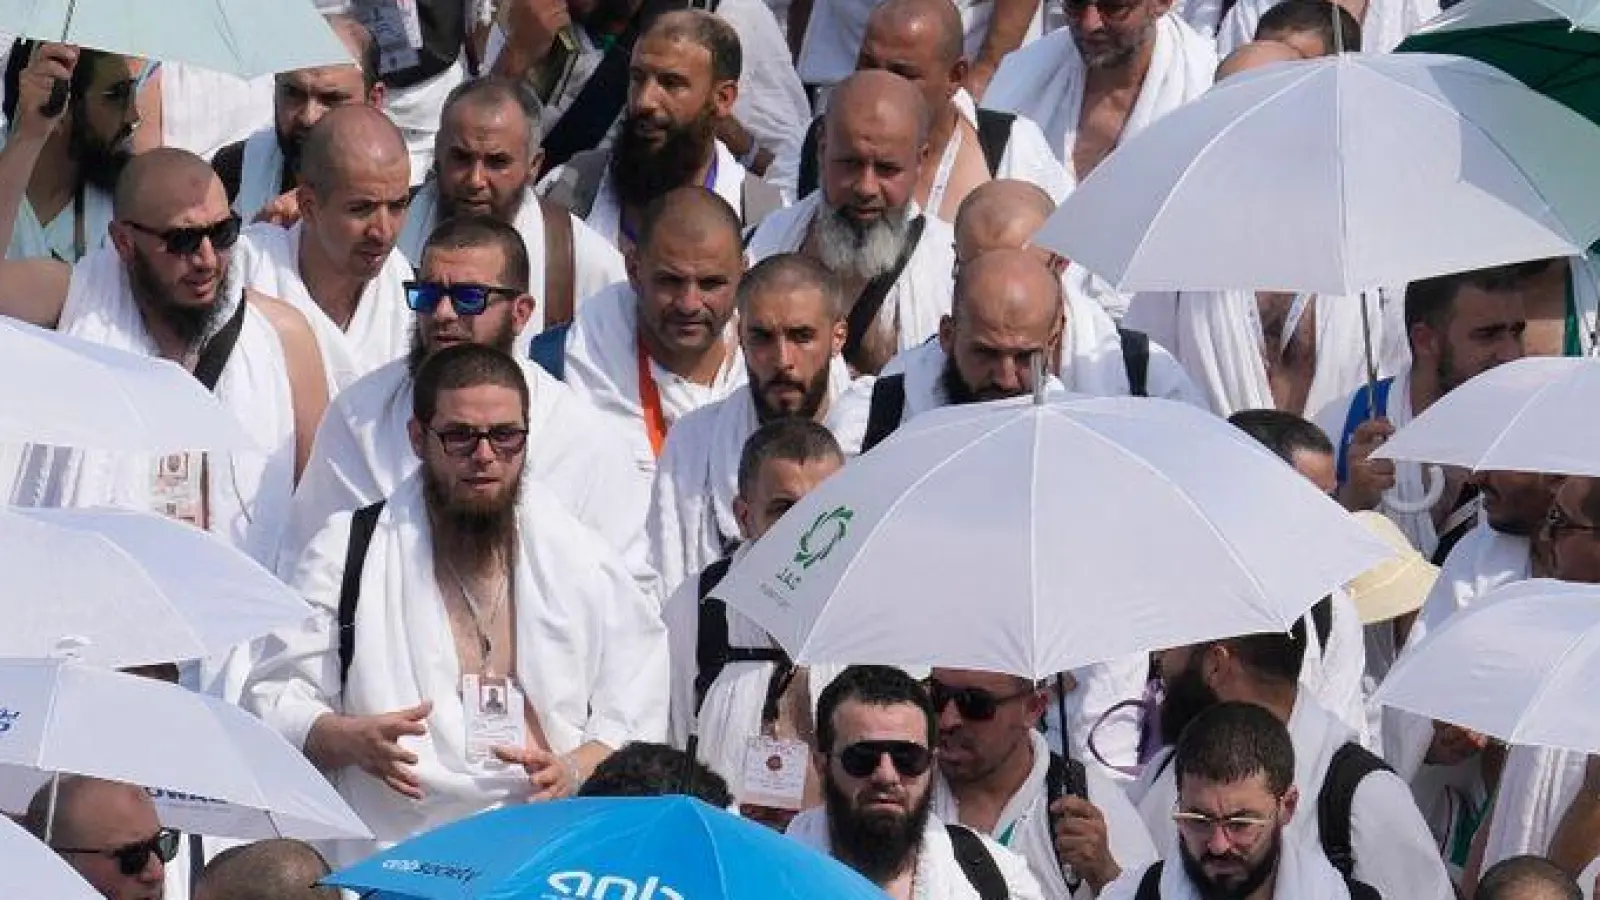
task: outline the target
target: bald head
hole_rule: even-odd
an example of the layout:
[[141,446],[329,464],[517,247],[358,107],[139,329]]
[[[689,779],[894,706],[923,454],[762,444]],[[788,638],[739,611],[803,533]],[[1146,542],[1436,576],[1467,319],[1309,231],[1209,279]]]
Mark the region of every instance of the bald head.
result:
[[959,327],[963,320],[974,322],[1013,322],[1022,327],[1046,330],[1060,316],[1062,307],[1060,282],[1037,258],[1023,250],[1001,249],[982,254],[960,268],[955,283],[952,317]]
[[1484,872],[1480,879],[1474,896],[1476,900],[1581,900],[1583,893],[1576,881],[1567,873],[1549,860],[1537,856],[1523,855],[1502,860]]
[[123,831],[145,831],[141,838],[159,828],[154,803],[143,788],[121,782],[107,781],[86,776],[62,776],[56,787],[54,822],[50,822],[51,786],[47,783],[33,796],[20,825],[42,841],[48,826],[52,833],[49,843],[56,847],[98,846],[102,833],[117,833]]
[[316,850],[298,840],[274,839],[231,848],[218,855],[206,866],[193,888],[193,900],[338,900],[339,890],[329,887],[315,887],[316,883],[330,873],[329,866]]
[[900,45],[923,47],[934,52],[936,61],[947,69],[964,56],[964,29],[959,12],[951,0],[887,0],[875,7],[868,17],[863,45],[893,46]]
[[1047,368],[1055,369],[1065,320],[1060,284],[1053,272],[1027,251],[1003,249],[985,253],[958,268],[952,312],[941,324],[939,338],[947,359],[941,381],[948,402],[955,404],[1012,397],[1034,390],[1033,360],[1041,356]]
[[921,94],[910,81],[887,71],[868,70],[854,73],[839,84],[829,101],[826,117],[825,135],[828,141],[843,140],[852,135],[875,133],[909,141],[919,147],[926,144],[931,123],[931,111]]
[[1219,66],[1216,73],[1216,81],[1222,81],[1231,76],[1277,63],[1302,60],[1306,57],[1292,45],[1275,40],[1259,40],[1244,44],[1233,51]]
[[716,242],[731,242],[735,247],[741,244],[742,225],[737,214],[728,203],[715,193],[698,186],[691,186],[672,190],[657,199],[643,213],[638,245],[642,253],[658,244],[663,225],[671,225],[668,229],[674,237],[691,244],[706,245]]
[[203,158],[184,150],[163,147],[156,148],[132,158],[119,178],[114,198],[114,214],[119,219],[135,221],[152,228],[163,223],[183,210],[202,205],[213,190],[222,191],[222,186],[213,169]]
[[958,208],[955,225],[957,259],[964,264],[987,252],[1004,249],[1022,250],[1054,211],[1055,203],[1046,191],[1033,183],[1012,179],[997,179],[982,184],[969,193]]
[[332,190],[351,179],[376,172],[393,173],[402,167],[409,182],[409,154],[400,130],[381,110],[359,103],[329,110],[311,129],[305,140],[300,161],[302,182],[324,197]]

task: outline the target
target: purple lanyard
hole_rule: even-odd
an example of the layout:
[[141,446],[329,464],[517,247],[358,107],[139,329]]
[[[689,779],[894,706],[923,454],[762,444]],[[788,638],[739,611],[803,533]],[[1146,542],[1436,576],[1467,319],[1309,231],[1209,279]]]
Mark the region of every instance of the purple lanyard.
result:
[[[630,226],[626,223],[623,210],[619,208],[619,230],[622,236],[629,244],[637,246],[638,236]],[[711,165],[702,185],[705,190],[713,191],[718,171],[718,156],[714,150]]]

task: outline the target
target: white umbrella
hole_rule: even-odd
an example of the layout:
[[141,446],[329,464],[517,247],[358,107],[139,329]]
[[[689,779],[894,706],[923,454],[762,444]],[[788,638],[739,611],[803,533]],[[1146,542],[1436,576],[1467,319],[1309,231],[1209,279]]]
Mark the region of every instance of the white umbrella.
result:
[[1600,682],[1600,586],[1534,578],[1490,592],[1431,632],[1393,666],[1376,696],[1380,703],[1487,734],[1512,744],[1541,746],[1587,753],[1600,752],[1600,715],[1594,714],[1594,693]]
[[226,702],[167,683],[97,668],[76,660],[0,660],[0,707],[7,712],[9,728],[0,734],[0,768],[0,784],[11,784],[13,796],[18,783],[38,784],[40,774],[76,774],[160,788],[186,795],[196,809],[190,819],[166,820],[168,825],[205,823],[208,827],[192,829],[230,837],[286,836],[310,840],[371,837],[369,831],[319,771],[297,750],[255,717]]
[[80,645],[83,658],[110,668],[205,658],[228,650],[277,628],[295,625],[311,615],[306,603],[265,568],[207,531],[153,514],[107,509],[29,509],[0,507],[0,572],[6,573],[0,591],[0,657],[48,657],[65,641]]
[[1482,62],[1427,54],[1340,54],[1335,57],[1274,65],[1229,79],[1150,126],[1116,150],[1065,200],[1035,238],[1125,291],[1264,290],[1349,295],[1427,277],[1526,260],[1573,255],[1600,237],[1600,127]]
[[1558,13],[1573,23],[1575,27],[1591,30],[1600,30],[1600,0],[1537,0],[1540,4]]
[[1039,677],[1127,654],[1254,632],[1286,631],[1317,599],[1393,554],[1390,549],[1280,460],[1223,420],[1189,405],[1152,399],[1070,397],[1039,405],[1010,400],[926,412],[806,496],[736,563],[716,593],[768,630],[800,663],[937,664]]
[[246,78],[296,69],[350,63],[349,54],[309,0],[0,0],[0,30],[32,39],[62,42],[130,56],[185,63]]
[[0,896],[26,900],[103,900],[100,894],[79,875],[55,852],[4,816],[0,816],[0,856],[5,862],[0,868]]
[[[1580,0],[1463,0],[1428,21],[1414,31],[1412,35],[1430,36],[1457,31],[1559,20],[1564,20],[1576,27],[1594,28],[1600,25],[1600,17],[1593,14],[1600,9],[1600,2],[1584,2]],[[1579,22],[1584,14],[1578,9],[1586,4],[1592,9],[1588,17],[1593,20],[1585,24]]]
[[1595,398],[1600,396],[1600,358],[1527,357],[1486,371],[1450,391],[1374,451],[1374,457],[1452,465],[1479,471],[1513,471],[1600,477],[1600,417],[1595,416]]
[[0,393],[0,442],[42,444],[110,451],[159,454],[180,451],[261,451],[260,445],[247,435],[234,417],[190,373],[167,361],[125,352],[0,317],[0,371],[6,372],[8,388]]

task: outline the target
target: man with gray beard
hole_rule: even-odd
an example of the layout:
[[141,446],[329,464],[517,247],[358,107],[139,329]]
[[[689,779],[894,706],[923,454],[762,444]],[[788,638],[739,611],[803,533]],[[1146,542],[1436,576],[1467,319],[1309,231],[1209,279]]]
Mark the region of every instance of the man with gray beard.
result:
[[913,199],[927,156],[931,114],[920,91],[909,81],[883,70],[860,71],[842,82],[831,97],[819,146],[821,188],[794,206],[773,214],[757,228],[748,246],[755,261],[783,252],[799,252],[821,262],[844,281],[848,327],[843,356],[855,374],[875,374],[898,352],[917,346],[937,331],[941,317],[950,310],[954,235],[951,227],[933,216],[925,216]]

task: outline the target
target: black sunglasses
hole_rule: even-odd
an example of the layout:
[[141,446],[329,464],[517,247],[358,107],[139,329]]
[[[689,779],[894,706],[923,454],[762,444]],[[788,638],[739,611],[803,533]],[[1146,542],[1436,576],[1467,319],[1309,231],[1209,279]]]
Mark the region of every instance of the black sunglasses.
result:
[[178,256],[187,256],[198,252],[203,242],[209,239],[214,250],[223,252],[230,249],[238,242],[243,222],[236,213],[226,219],[206,226],[181,227],[163,230],[155,229],[130,220],[123,220],[126,225],[135,230],[162,240],[167,253]]
[[513,288],[471,283],[446,284],[428,281],[410,281],[403,284],[409,309],[422,314],[431,315],[442,301],[448,298],[456,315],[462,317],[481,315],[497,296],[517,297],[521,292]]
[[174,829],[163,829],[154,836],[146,840],[112,849],[55,848],[59,854],[85,854],[106,856],[115,859],[122,875],[130,877],[138,875],[145,870],[152,853],[164,864],[169,863],[176,857],[182,833]]
[[1006,696],[998,696],[987,690],[973,687],[955,688],[945,685],[935,679],[929,679],[927,685],[936,715],[941,713],[952,700],[962,718],[971,721],[991,721],[997,714],[1000,706],[1028,696],[1036,692],[1031,687]]
[[482,441],[487,441],[496,455],[503,457],[514,455],[522,451],[525,446],[529,429],[510,426],[498,426],[486,429],[476,429],[464,426],[450,426],[442,429],[427,429],[435,435],[447,455],[464,458],[471,456]]
[[914,778],[920,776],[928,770],[932,761],[932,753],[928,747],[910,741],[890,740],[862,741],[847,746],[838,751],[837,757],[843,770],[852,777],[863,778],[870,776],[878,767],[883,756],[887,754],[897,772],[904,777]]

